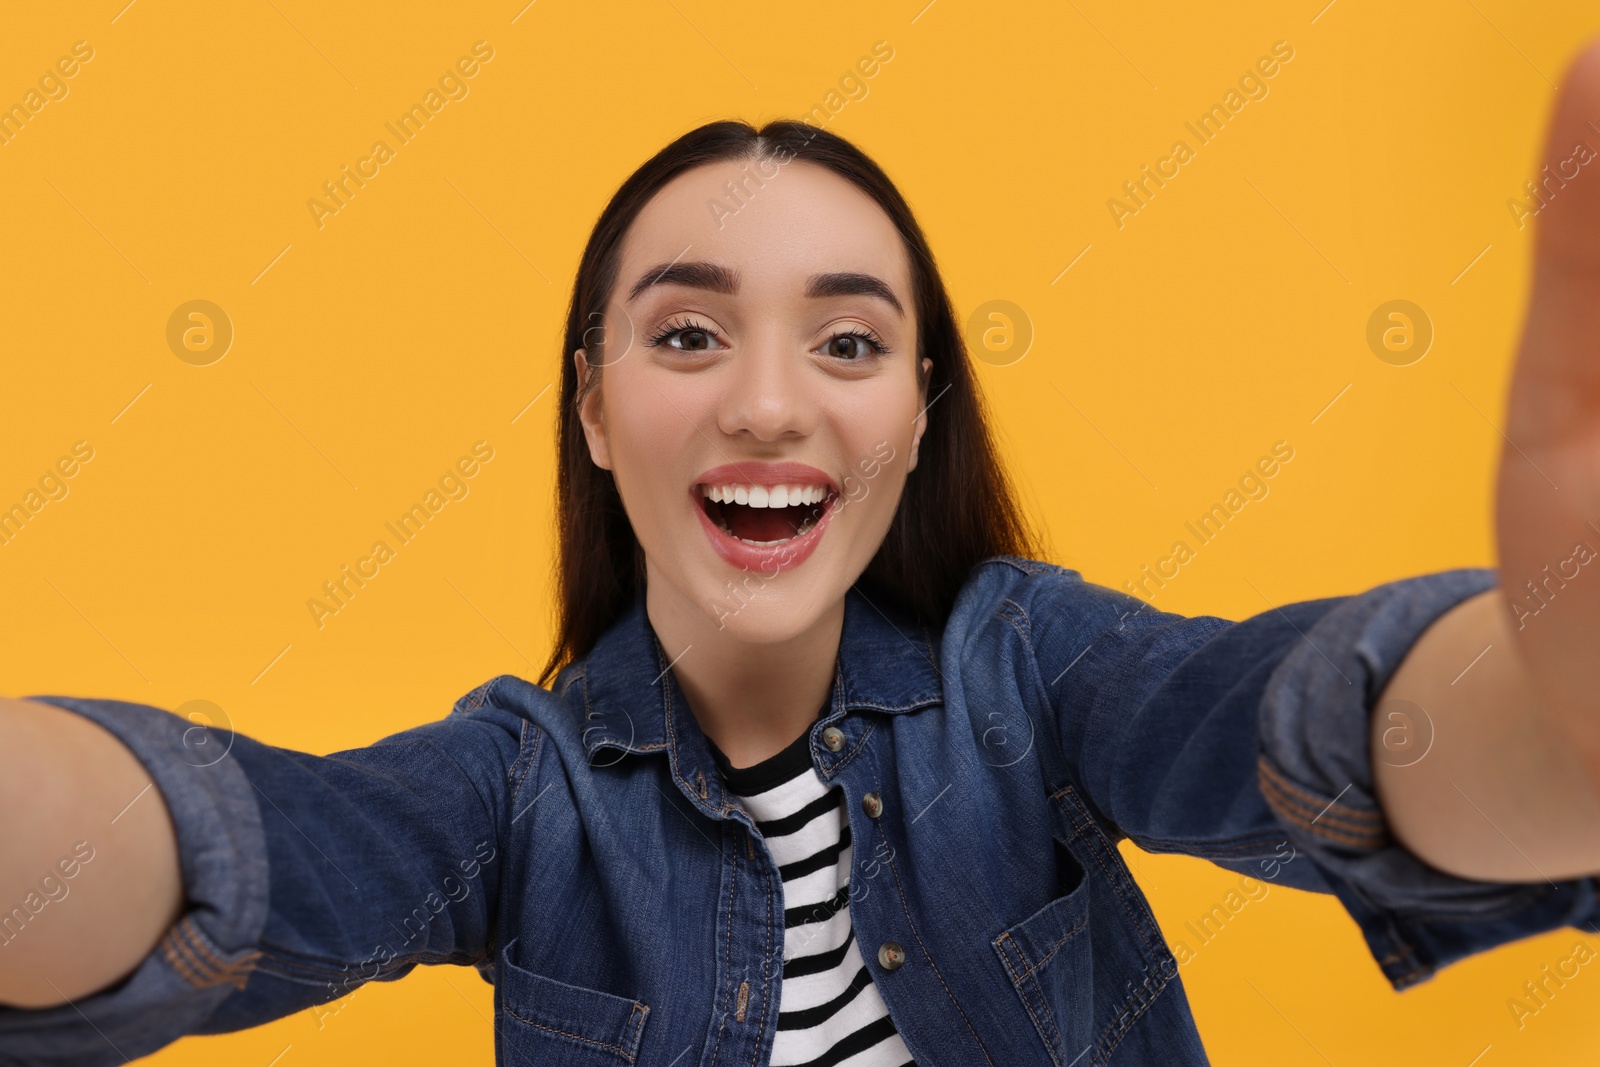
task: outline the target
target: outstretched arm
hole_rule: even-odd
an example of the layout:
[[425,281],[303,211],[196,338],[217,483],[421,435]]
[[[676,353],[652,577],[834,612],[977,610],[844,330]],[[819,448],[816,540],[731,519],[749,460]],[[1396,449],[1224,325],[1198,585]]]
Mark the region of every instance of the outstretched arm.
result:
[[[1448,632],[1451,614],[1496,587],[1497,573],[1491,568],[1461,568],[1398,579],[1353,595],[1287,603],[1237,622],[1169,613],[1054,564],[1014,561],[1027,574],[1006,588],[1004,616],[1028,642],[1033,668],[1023,673],[1042,692],[1069,783],[1112,842],[1128,837],[1143,850],[1194,855],[1258,880],[1336,895],[1358,925],[1378,966],[1396,991],[1410,987],[1466,956],[1566,925],[1592,930],[1600,919],[1600,885],[1592,874],[1542,879],[1523,870],[1503,879],[1463,876],[1430,862],[1397,836],[1374,786],[1375,765],[1389,770],[1428,749],[1417,733],[1389,736],[1375,755],[1372,720],[1389,709],[1382,701],[1402,663]],[[1430,765],[1432,752],[1412,766]]]
[[0,812],[8,813],[6,829],[0,839],[0,1004],[33,1009],[58,1004],[101,990],[130,973],[182,913],[183,895],[175,832],[164,800],[133,753],[105,728],[58,707],[31,701],[0,698]]
[[[187,1035],[236,1031],[346,997],[365,982],[399,978],[420,964],[489,962],[498,908],[502,847],[518,783],[511,774],[541,736],[522,706],[492,701],[496,678],[464,697],[445,718],[394,734],[370,745],[322,756],[273,746],[144,704],[45,695],[0,706],[8,717],[0,741],[22,745],[3,759],[33,762],[27,780],[48,792],[17,800],[14,780],[2,789],[7,824],[0,889],[24,895],[10,943],[0,946],[7,1006],[0,1005],[0,1059],[44,1065],[122,1064]],[[69,880],[46,871],[79,836],[94,852]]]
[[[1600,241],[1600,178],[1584,173],[1549,179],[1549,201],[1537,217],[1534,286],[1512,383],[1498,475],[1495,520],[1500,561],[1497,587],[1455,607],[1423,635],[1389,683],[1372,723],[1375,778],[1385,814],[1400,840],[1436,867],[1469,877],[1540,882],[1600,871],[1600,562]],[[1600,46],[1588,46],[1567,69],[1547,135],[1545,153],[1551,175],[1564,174],[1561,161],[1600,155]],[[1396,746],[1417,751],[1397,756]]]

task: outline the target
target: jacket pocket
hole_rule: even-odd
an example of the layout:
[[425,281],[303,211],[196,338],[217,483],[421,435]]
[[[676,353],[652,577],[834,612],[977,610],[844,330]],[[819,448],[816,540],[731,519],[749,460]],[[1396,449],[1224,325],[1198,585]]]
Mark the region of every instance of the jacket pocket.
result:
[[1078,936],[1085,941],[1094,940],[1098,951],[1091,961],[1086,951],[1084,981],[1094,1002],[1087,1036],[1073,1051],[1074,1056],[1091,1041],[1095,1049],[1072,1067],[1098,1067],[1108,1060],[1164,990],[1179,977],[1177,963],[1148,904],[1112,839],[1092,814],[1074,786],[1068,783],[1052,793],[1058,852],[1063,842],[1086,873],[1085,882],[1091,884],[1094,895],[1088,899],[1088,929]]
[[1081,866],[1058,840],[1054,842],[1059,882],[1066,891],[1000,934],[991,942],[1024,1006],[1057,1067],[1084,1067],[1093,1036],[1092,944],[1089,927],[1090,882]]
[[608,1067],[635,1063],[650,1007],[640,1001],[583,986],[570,984],[533,972],[513,962],[514,937],[504,948],[499,959],[497,1000],[504,1017],[499,1039],[505,1043],[499,1061],[536,1063],[550,1067]]

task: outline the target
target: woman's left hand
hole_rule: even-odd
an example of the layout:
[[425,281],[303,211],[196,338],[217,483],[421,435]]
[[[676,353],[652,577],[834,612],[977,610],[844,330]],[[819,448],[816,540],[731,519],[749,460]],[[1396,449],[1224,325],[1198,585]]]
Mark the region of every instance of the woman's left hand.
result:
[[1569,68],[1561,86],[1540,163],[1548,165],[1537,178],[1544,203],[1536,215],[1533,289],[1510,389],[1497,482],[1495,517],[1500,590],[1505,597],[1513,640],[1531,682],[1556,722],[1573,740],[1595,780],[1600,783],[1600,42],[1588,46]]

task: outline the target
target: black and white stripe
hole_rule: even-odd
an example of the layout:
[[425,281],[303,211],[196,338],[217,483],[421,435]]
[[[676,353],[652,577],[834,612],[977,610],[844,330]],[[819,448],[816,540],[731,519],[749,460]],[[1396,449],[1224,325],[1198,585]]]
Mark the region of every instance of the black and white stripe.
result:
[[898,1034],[864,963],[854,935],[849,912],[852,854],[849,823],[842,792],[827,788],[811,764],[806,733],[783,751],[753,766],[735,769],[713,744],[712,749],[729,789],[749,810],[781,871],[785,910],[785,943],[778,1027],[770,1063],[774,1067],[914,1067],[914,1061]]

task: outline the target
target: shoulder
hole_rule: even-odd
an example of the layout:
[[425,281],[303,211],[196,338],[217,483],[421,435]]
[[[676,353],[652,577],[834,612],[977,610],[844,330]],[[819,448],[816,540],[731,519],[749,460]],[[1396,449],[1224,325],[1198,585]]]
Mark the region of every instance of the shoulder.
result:
[[443,721],[467,732],[489,733],[498,739],[506,757],[502,769],[514,802],[550,768],[566,768],[555,773],[572,774],[574,768],[590,769],[584,743],[582,665],[561,671],[551,690],[514,674],[499,674],[484,681],[459,698]]
[[[541,750],[553,744],[559,748],[581,747],[580,732],[582,685],[571,685],[581,674],[569,668],[555,680],[555,691],[513,674],[499,674],[480,683],[456,700],[441,724],[467,733],[486,732],[507,739],[516,753],[515,763],[524,769]],[[571,698],[579,701],[580,707],[575,712],[570,705]]]
[[1068,684],[1093,685],[1118,662],[1178,658],[1235,624],[1221,618],[1167,612],[1128,592],[1090,581],[1076,570],[1048,562],[1012,556],[992,556],[976,564],[960,594],[946,629],[949,651],[970,658],[992,655],[1006,662],[1006,648],[1019,641],[1052,685],[1072,670]]
[[558,732],[562,724],[573,717],[568,705],[568,696],[581,700],[582,684],[573,692],[573,681],[581,681],[582,669],[580,665],[562,671],[554,681],[553,691],[514,674],[499,674],[484,681],[457,699],[447,716],[449,720],[464,718],[497,722],[503,725],[510,723],[520,724],[520,733],[535,730],[543,732]]
[[973,567],[952,608],[951,625],[969,625],[976,617],[997,615],[1010,620],[1027,634],[1040,625],[1099,631],[1115,626],[1137,613],[1161,614],[1134,595],[1086,580],[1078,570],[1045,561],[1010,555],[997,555],[985,558]]

